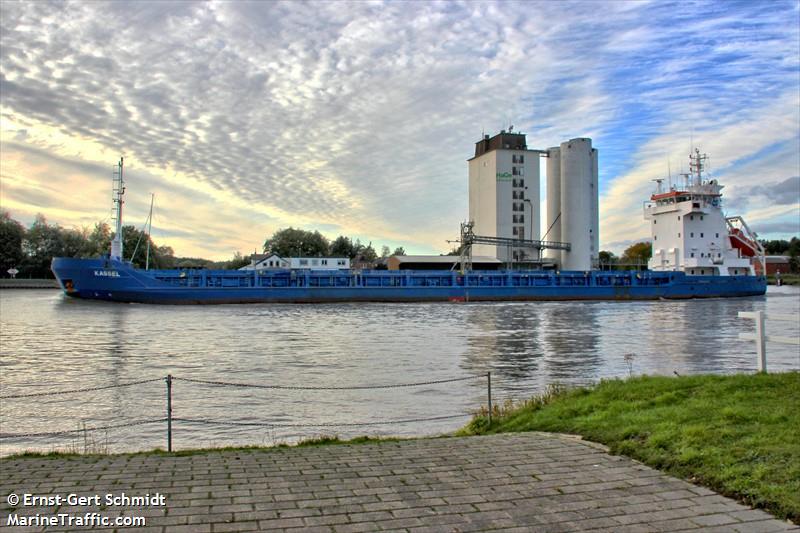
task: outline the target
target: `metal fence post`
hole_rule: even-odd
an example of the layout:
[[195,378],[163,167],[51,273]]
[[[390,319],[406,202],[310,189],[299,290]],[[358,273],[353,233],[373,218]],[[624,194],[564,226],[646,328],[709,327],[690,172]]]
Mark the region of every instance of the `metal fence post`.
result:
[[758,368],[759,372],[767,373],[766,349],[765,326],[765,316],[763,311],[756,311],[755,314],[756,338],[756,347],[758,359]]
[[166,378],[167,392],[167,444],[168,452],[172,452],[172,382],[173,378],[170,373]]
[[487,372],[487,386],[488,408],[488,422],[490,426],[492,422],[492,406],[491,383],[491,372]]

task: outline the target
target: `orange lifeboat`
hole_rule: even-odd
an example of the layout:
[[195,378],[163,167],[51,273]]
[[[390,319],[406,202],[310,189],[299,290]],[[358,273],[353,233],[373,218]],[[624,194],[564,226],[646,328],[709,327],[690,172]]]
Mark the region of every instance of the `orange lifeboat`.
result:
[[758,244],[746,237],[740,229],[736,228],[732,228],[729,236],[732,247],[739,250],[741,257],[752,257],[758,254]]

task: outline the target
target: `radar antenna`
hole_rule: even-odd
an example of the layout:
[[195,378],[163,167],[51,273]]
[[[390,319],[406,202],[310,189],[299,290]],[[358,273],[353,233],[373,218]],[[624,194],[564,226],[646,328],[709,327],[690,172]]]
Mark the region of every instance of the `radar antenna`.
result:
[[656,195],[657,194],[662,194],[663,192],[662,185],[664,181],[664,179],[663,178],[660,178],[656,179],[650,180],[657,183]]

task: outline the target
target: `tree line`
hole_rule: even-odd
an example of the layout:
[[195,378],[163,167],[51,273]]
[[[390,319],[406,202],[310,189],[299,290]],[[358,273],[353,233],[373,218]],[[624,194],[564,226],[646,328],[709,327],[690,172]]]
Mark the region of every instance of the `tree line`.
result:
[[[26,228],[3,210],[0,214],[0,277],[8,277],[7,270],[14,268],[18,270],[17,277],[32,278],[53,278],[49,265],[53,257],[93,258],[108,255],[115,233],[107,223],[99,222],[92,228],[72,229],[49,223],[43,214],[38,214],[30,227]],[[219,262],[198,258],[176,257],[172,248],[168,246],[158,246],[146,233],[131,226],[122,226],[123,255],[138,268],[144,268],[149,261],[149,268],[164,269],[191,267],[222,268],[237,268],[249,262],[249,258],[244,258],[237,252],[231,260]]]
[[[19,277],[51,278],[50,263],[53,257],[71,257],[84,258],[99,257],[108,254],[114,233],[106,222],[97,222],[93,228],[70,229],[49,222],[40,213],[28,229],[12,218],[7,211],[0,211],[0,276],[5,277],[9,269],[17,268]],[[330,241],[318,231],[310,231],[289,227],[277,231],[263,243],[263,253],[274,253],[284,257],[348,257],[351,261],[370,262],[393,255],[407,255],[403,247],[392,249],[383,245],[379,256],[371,242],[364,244],[359,240],[341,235]],[[149,260],[149,267],[154,269],[193,268],[237,269],[250,263],[250,259],[237,251],[230,260],[217,262],[201,258],[177,257],[170,246],[158,246],[146,233],[131,226],[122,226],[124,257],[139,268],[144,268]],[[618,257],[610,251],[599,252],[601,267],[627,269],[632,265],[646,265],[652,254],[651,242],[639,242],[630,246]],[[790,240],[761,240],[767,255],[789,255],[790,272],[800,271],[800,239],[794,237]],[[449,255],[458,255],[458,250],[452,250]]]
[[308,231],[297,228],[289,227],[277,231],[270,237],[265,240],[263,247],[264,253],[273,253],[283,257],[347,257],[353,260],[368,262],[373,262],[379,258],[385,258],[391,255],[406,255],[404,247],[398,247],[393,251],[386,245],[382,245],[380,256],[376,251],[371,242],[365,245],[358,238],[354,241],[348,237],[340,235],[331,242],[318,231]]
[[[6,211],[0,211],[0,277],[7,277],[10,269],[16,269],[20,278],[52,278],[50,264],[53,257],[93,258],[108,255],[115,233],[106,222],[97,222],[92,229],[85,227],[79,229],[67,228],[50,222],[40,213],[27,229]],[[284,257],[304,256],[309,257],[347,257],[353,260],[369,262],[391,255],[405,255],[404,247],[398,247],[392,252],[388,246],[382,246],[379,257],[371,242],[365,245],[360,240],[342,236],[330,241],[317,231],[307,231],[290,227],[277,231],[264,242],[264,253],[275,253]],[[237,251],[229,261],[218,261],[189,257],[176,257],[172,248],[168,246],[158,246],[145,232],[127,224],[122,229],[124,258],[138,268],[166,269],[189,268],[237,269],[250,263],[250,258]]]

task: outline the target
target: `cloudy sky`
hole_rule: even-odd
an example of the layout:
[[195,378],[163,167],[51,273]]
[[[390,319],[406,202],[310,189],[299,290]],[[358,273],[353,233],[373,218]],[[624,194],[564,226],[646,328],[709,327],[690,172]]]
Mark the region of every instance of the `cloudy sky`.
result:
[[146,219],[151,192],[155,194],[154,240],[174,247],[176,253],[224,260],[236,251],[251,252],[279,227],[318,229],[331,238],[342,234],[419,253],[446,252],[468,212],[467,162],[483,132],[494,133],[509,125],[528,134],[528,147],[545,148],[574,137],[591,137],[600,154],[601,247],[614,250],[650,235],[642,217],[642,203],[652,191],[652,180],[686,169],[691,142],[710,155],[711,174],[725,184],[726,212],[742,215],[763,238],[787,238],[800,232],[800,5],[797,1],[741,2],[409,2],[18,2],[0,1],[0,205],[26,225],[39,213],[64,226],[89,226],[109,218],[111,167],[124,154],[127,172],[126,222],[140,226]]

